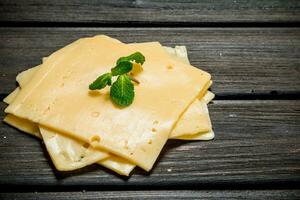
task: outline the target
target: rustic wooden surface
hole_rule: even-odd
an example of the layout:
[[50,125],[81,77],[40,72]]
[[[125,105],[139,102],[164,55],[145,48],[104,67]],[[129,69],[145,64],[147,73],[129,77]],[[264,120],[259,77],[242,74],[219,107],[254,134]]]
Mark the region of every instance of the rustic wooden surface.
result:
[[[15,77],[18,72],[39,64],[44,56],[81,37],[103,34],[107,34],[126,42],[141,42],[157,40],[164,45],[187,45],[192,64],[211,73],[214,81],[212,89],[217,95],[216,100],[209,106],[216,136],[213,141],[189,142],[171,140],[167,144],[153,170],[148,174],[137,168],[129,178],[120,177],[96,164],[74,172],[62,173],[55,170],[44,147],[40,141],[2,123],[0,129],[0,199],[70,199],[127,198],[148,199],[200,198],[209,199],[300,199],[300,32],[300,1],[294,0],[285,1],[281,0],[259,1],[247,0],[195,1],[162,0],[86,1],[78,0],[72,1],[0,0],[0,97],[4,97],[16,86]],[[5,104],[0,102],[0,119],[3,120]]]
[[275,200],[292,199],[299,200],[300,196],[300,193],[295,190],[282,190],[278,191],[274,190],[250,190],[242,191],[238,190],[234,191],[220,190],[209,190],[195,191],[191,190],[175,191],[159,190],[161,191],[149,191],[146,190],[142,191],[122,191],[118,192],[114,191],[89,192],[85,191],[77,192],[66,192],[56,193],[52,192],[40,193],[14,193],[16,194],[8,193],[0,194],[0,198],[9,199],[18,199],[29,200],[33,199],[38,200],[49,199],[50,196],[54,200],[65,200],[68,196],[68,200],[99,199],[132,199],[137,197],[141,197],[138,199],[200,199],[236,199],[238,200],[247,198],[255,200],[260,200],[270,199]]
[[17,21],[26,22],[73,22],[110,24],[112,23],[123,24],[125,23],[130,24],[138,22],[143,25],[157,23],[161,24],[170,23],[196,23],[207,22],[211,23],[230,22],[285,22],[287,23],[300,21],[300,15],[299,11],[300,3],[298,0],[264,0],[260,1],[252,0],[219,0],[214,2],[207,0],[200,1],[194,0],[137,0],[123,0],[119,1],[115,0],[104,1],[96,0],[91,0],[87,1],[83,0],[63,0],[65,1],[55,0],[50,1],[44,0],[13,0],[1,0],[1,4],[5,6],[0,7],[0,21],[4,21],[13,22]]

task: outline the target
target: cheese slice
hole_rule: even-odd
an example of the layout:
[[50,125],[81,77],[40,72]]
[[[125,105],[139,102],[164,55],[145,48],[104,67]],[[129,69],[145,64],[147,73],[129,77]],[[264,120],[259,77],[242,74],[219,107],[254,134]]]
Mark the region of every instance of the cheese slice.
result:
[[[36,71],[37,70],[39,66],[35,66],[37,67],[29,68],[29,69],[22,72],[18,74],[16,78],[17,82],[21,85],[26,85],[33,76]],[[15,98],[19,92],[19,87],[16,88],[16,89],[5,98],[4,97],[3,101],[8,104],[12,103],[12,102]]]
[[[79,159],[75,156],[83,154],[78,151],[75,155],[73,148],[67,147],[69,148],[61,148],[64,146],[70,146],[71,143],[67,137],[63,136],[61,138],[59,134],[54,135],[53,131],[49,132],[49,130],[42,131],[46,136],[43,137],[45,141],[46,145],[49,144],[48,150],[50,154],[53,159],[55,166],[60,170],[72,170],[72,166],[74,169],[86,166],[81,163],[92,164],[93,161],[90,158],[91,162],[83,162],[86,160],[81,158],[80,162],[76,161]],[[111,169],[122,175],[129,175],[129,174],[135,166],[135,165],[129,163],[125,160],[121,158],[115,156],[112,156],[98,163],[106,167]],[[34,72],[39,67],[35,67],[25,71],[18,75],[17,79],[21,86],[24,85],[27,80],[30,80]],[[189,140],[191,138],[200,140],[203,139],[207,140],[209,133],[205,134],[206,133],[200,133],[194,136],[189,136]],[[78,149],[84,148],[80,145],[77,144]],[[8,117],[8,119],[18,118],[14,116],[14,118]],[[186,51],[185,47],[180,50]],[[184,52],[180,55],[187,55]],[[30,128],[32,123],[28,124]],[[55,153],[57,152],[61,152],[57,155]],[[54,139],[48,139],[52,137]],[[60,140],[60,143],[56,142]],[[56,150],[57,148],[61,151]],[[212,135],[210,138],[214,137]],[[26,122],[29,123],[31,122]],[[75,146],[76,148],[76,143]]]
[[207,104],[213,100],[215,96],[215,94],[210,91],[207,91],[203,98],[201,99]]
[[182,62],[188,64],[190,64],[188,57],[187,50],[185,46],[175,46],[175,48],[169,47],[164,47],[165,50],[175,59],[177,59]]
[[50,156],[56,168],[61,171],[68,171],[78,169],[97,162],[101,160],[109,157],[109,154],[105,152],[96,150],[89,144],[75,139],[70,137],[65,136],[62,134],[58,134],[54,131],[46,127],[39,126],[41,130],[41,134],[42,136]]
[[210,130],[210,131],[202,133],[199,133],[194,135],[190,135],[178,136],[177,138],[173,138],[173,139],[188,140],[210,140],[214,139],[215,135],[213,131],[214,130]]
[[[7,107],[6,112],[25,118],[65,133],[88,143],[97,148],[110,151],[133,162],[146,170],[150,170],[167,139],[173,125],[182,113],[203,89],[204,85],[210,80],[210,74],[188,65],[175,61],[169,57],[158,43],[148,44],[143,48],[135,48],[116,42],[112,39],[104,36],[98,36],[91,38],[81,39],[65,49],[60,50],[51,55],[42,66],[32,80],[20,93],[12,104]],[[135,52],[140,50],[147,59],[144,65],[144,71],[138,77],[142,84],[135,87],[136,93],[135,100],[132,105],[125,109],[118,108],[111,102],[106,91],[95,93],[89,93],[86,88],[98,75],[108,71],[119,57]],[[57,113],[64,113],[64,115],[57,115]],[[172,66],[171,70],[168,66]]]
[[24,86],[28,84],[31,79],[32,79],[34,75],[37,71],[39,69],[40,65],[33,67],[26,70],[22,72],[17,75],[16,80],[19,84],[20,86]]
[[106,159],[102,160],[99,162],[97,163],[121,175],[128,176],[129,176],[130,172],[134,169],[136,165],[132,163],[131,163],[127,160],[117,156],[112,155]]
[[18,129],[22,131],[30,134],[39,138],[41,138],[41,137],[37,124],[25,119],[20,118],[15,116],[11,114],[7,114],[3,120],[3,121]]
[[207,105],[203,100],[199,100],[197,99],[196,101],[192,103],[189,109],[184,113],[180,119],[179,123],[177,123],[170,136],[170,138],[175,138],[181,136],[183,132],[185,136],[190,135],[194,135],[198,133],[202,133],[210,131],[212,128],[208,112]]
[[[205,115],[201,112],[200,114],[200,112],[196,114],[193,110],[192,106],[194,106],[194,103],[192,104],[177,124],[175,128],[172,133],[177,136],[173,137],[173,138],[170,136],[171,139],[190,140],[212,140],[215,136],[214,132],[213,132],[208,110],[207,108],[207,104],[211,101],[212,101],[215,96],[213,92],[207,91],[206,93],[200,101],[199,105],[200,106],[195,109],[201,110],[208,113]],[[190,127],[194,127],[195,130],[200,131],[196,134],[186,134],[188,135],[177,134],[179,130],[177,129],[183,129],[185,133],[190,129],[188,128],[193,129]],[[201,132],[201,127],[210,127],[208,131],[205,131]],[[191,118],[192,120],[190,121],[187,119]],[[201,119],[197,122],[196,119]]]
[[6,97],[3,99],[4,102],[8,104],[9,104],[15,99],[19,92],[19,87],[18,87]]

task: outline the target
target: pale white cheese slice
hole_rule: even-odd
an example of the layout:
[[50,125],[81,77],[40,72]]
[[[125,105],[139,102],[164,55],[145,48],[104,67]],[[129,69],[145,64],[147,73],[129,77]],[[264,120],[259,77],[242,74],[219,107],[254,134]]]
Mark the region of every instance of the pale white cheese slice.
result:
[[109,157],[109,154],[105,152],[96,150],[88,143],[83,142],[70,137],[71,136],[65,136],[62,134],[57,134],[57,132],[50,129],[46,127],[40,126],[42,136],[50,156],[56,168],[61,171],[68,171],[78,169],[97,162],[101,160]]
[[207,91],[205,95],[203,96],[202,101],[203,99],[206,104],[207,104],[213,100],[215,96],[215,94],[210,91]]
[[[23,89],[12,104],[6,108],[6,112],[22,117],[66,133],[91,144],[95,147],[108,150],[133,162],[146,170],[150,170],[167,139],[170,131],[176,120],[181,114],[203,89],[204,85],[211,79],[209,74],[193,67],[175,61],[166,54],[158,43],[153,43],[153,47],[141,48],[132,48],[127,45],[113,42],[110,38],[102,36],[91,38],[81,39],[65,49],[60,50],[50,56],[38,71],[40,76],[34,76],[33,80]],[[96,74],[101,74],[110,70],[117,58],[134,52],[141,51],[148,59],[144,65],[144,70],[138,77],[142,84],[136,86],[136,95],[134,103],[126,109],[121,109],[112,104],[104,90],[99,94],[91,94],[86,91],[88,84],[96,78]],[[102,113],[95,118],[94,112]],[[167,67],[172,65],[172,70]],[[63,116],[56,113],[64,113]]]
[[190,64],[188,57],[187,50],[185,46],[175,46],[175,48],[169,47],[164,47],[167,52],[175,59],[177,59],[184,63],[189,64]]
[[97,163],[121,175],[128,176],[135,167],[136,165],[131,163],[127,160],[120,157],[118,156],[112,155],[106,159],[100,161]]

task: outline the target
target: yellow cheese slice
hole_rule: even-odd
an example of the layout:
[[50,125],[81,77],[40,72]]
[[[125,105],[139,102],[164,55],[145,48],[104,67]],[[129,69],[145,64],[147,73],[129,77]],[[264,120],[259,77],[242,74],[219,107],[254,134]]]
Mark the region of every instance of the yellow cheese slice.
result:
[[214,130],[210,130],[210,131],[202,133],[200,133],[193,135],[189,135],[179,136],[176,138],[173,139],[188,140],[211,140],[213,139],[215,135],[213,131]]
[[4,102],[8,104],[9,104],[15,99],[19,92],[19,89],[21,88],[18,87],[6,97],[3,99]]
[[[65,49],[60,50],[51,55],[42,66],[33,79],[20,93],[12,104],[6,108],[6,112],[22,117],[66,133],[91,144],[98,148],[105,149],[134,162],[146,170],[150,170],[166,140],[172,127],[178,117],[188,106],[202,90],[204,86],[210,79],[210,74],[193,67],[173,60],[167,55],[158,43],[153,43],[152,48],[148,45],[144,48],[132,48],[127,45],[118,43],[105,36],[98,36],[91,38],[81,39]],[[100,93],[88,93],[86,89],[89,83],[95,79],[97,75],[108,71],[119,57],[135,52],[140,51],[145,55],[147,60],[144,65],[144,71],[138,77],[142,84],[135,87],[136,95],[134,103],[126,109],[120,109],[111,102],[105,90]],[[63,117],[56,113],[64,113]],[[171,70],[168,66],[172,66]]]
[[184,113],[180,119],[179,123],[177,123],[170,136],[170,138],[176,138],[180,136],[184,133],[184,136],[197,134],[198,133],[202,133],[210,131],[212,129],[208,112],[207,105],[203,100],[199,100],[197,99],[196,101],[192,103],[189,109]]
[[[54,135],[53,131],[45,130],[43,135],[46,145],[49,144],[49,148],[47,147],[50,154],[54,161],[54,163],[59,170],[70,170],[86,166],[82,164],[82,163],[91,164],[93,163],[83,162],[86,160],[82,159],[80,161],[81,163],[78,163],[76,155],[82,154],[80,152],[75,154],[73,149],[74,148],[66,148],[64,149],[61,147],[69,145],[66,145],[71,143],[67,137],[63,136],[61,139],[59,134]],[[129,174],[135,166],[135,165],[129,163],[125,160],[121,158],[115,156],[112,156],[98,163],[108,168],[113,170],[122,175],[129,175]],[[35,67],[25,71],[18,75],[17,79],[21,86],[26,84],[25,83],[33,76],[33,72],[39,67]],[[213,135],[206,133],[200,133],[194,136],[188,136],[190,140],[191,138],[201,140],[205,139],[206,141],[210,137],[212,140]],[[177,52],[178,56],[182,55],[186,55],[186,48],[180,48],[181,51],[185,51],[178,55],[178,50]],[[62,153],[60,153],[55,160],[57,149],[58,147]],[[77,149],[83,148],[82,145],[74,144],[77,145]],[[29,127],[31,127],[32,123],[26,121]],[[14,118],[9,117],[6,119],[11,119],[18,118],[14,116]],[[71,149],[71,153],[67,153],[69,149]],[[49,141],[48,142],[49,138],[55,138]],[[53,151],[53,146],[57,147]],[[19,120],[23,120],[20,117]],[[60,140],[60,143],[56,142]],[[24,122],[22,125],[24,126]],[[184,140],[184,136],[180,136],[183,137]],[[207,95],[203,96],[206,97]],[[64,158],[67,157],[68,159]]]
[[[196,134],[184,135],[177,134],[179,135],[175,137],[170,137],[171,139],[190,140],[212,140],[215,136],[214,132],[213,132],[208,110],[207,105],[210,101],[212,101],[215,96],[213,92],[207,91],[203,98],[199,100],[201,102],[197,108],[198,109],[208,113],[207,114],[206,116],[201,113],[195,114],[197,113],[192,112],[192,108],[191,107],[195,104],[193,103],[182,117],[177,125],[173,131],[175,135],[177,130],[176,129],[178,125],[179,129],[183,124],[187,127],[191,127],[190,125],[194,125],[192,127],[195,127],[195,130],[200,131]],[[208,131],[201,132],[200,129],[196,129],[198,123],[203,125],[197,128],[202,128],[202,126],[210,127]],[[200,119],[198,118],[199,114],[200,116],[202,115],[204,119],[204,121],[200,121],[193,123],[191,122],[196,119]],[[193,119],[189,122],[188,120],[189,118]],[[189,130],[187,129],[189,128],[185,129],[183,130]],[[186,113],[189,112],[190,114]]]
[[35,136],[39,138],[41,138],[41,137],[37,124],[25,119],[20,118],[15,116],[11,114],[7,114],[3,120],[3,121],[18,129],[22,131],[30,134]]
[[[16,78],[17,82],[21,85],[26,85],[26,83],[31,79],[38,68],[40,66],[35,66],[37,67],[29,68],[29,69],[18,74]],[[12,102],[15,98],[19,92],[19,87],[16,88],[16,89],[5,98],[4,97],[3,101],[8,104],[12,103]]]
[[21,87],[27,85],[34,75],[40,66],[40,65],[33,67],[26,70],[22,72],[17,75],[16,80],[19,84]]

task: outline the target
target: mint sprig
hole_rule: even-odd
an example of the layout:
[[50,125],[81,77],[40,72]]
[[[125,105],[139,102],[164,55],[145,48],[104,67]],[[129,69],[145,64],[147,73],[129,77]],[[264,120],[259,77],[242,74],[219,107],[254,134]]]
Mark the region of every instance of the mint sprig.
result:
[[[139,52],[136,52],[128,56],[119,58],[116,63],[116,66],[112,68],[110,73],[106,73],[98,77],[94,82],[89,85],[90,90],[99,90],[104,88],[108,85],[111,85],[110,92],[110,96],[113,102],[117,105],[123,107],[129,106],[133,102],[135,94],[134,91],[134,86],[132,81],[139,83],[136,79],[132,77],[127,74],[132,70],[133,66],[133,62],[137,63],[142,65],[145,61],[144,55]],[[116,81],[112,84],[112,76],[118,76]]]

